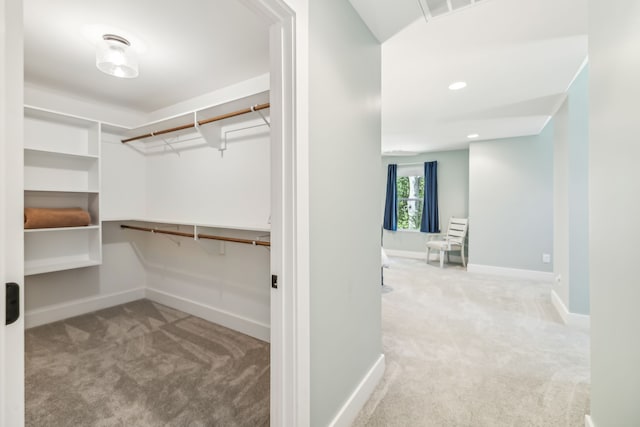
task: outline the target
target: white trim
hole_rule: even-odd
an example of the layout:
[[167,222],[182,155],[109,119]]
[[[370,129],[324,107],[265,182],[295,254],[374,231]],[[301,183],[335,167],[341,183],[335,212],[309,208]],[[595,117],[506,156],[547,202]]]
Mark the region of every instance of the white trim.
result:
[[586,414],[585,417],[585,427],[595,427],[595,425],[590,415]]
[[329,425],[329,427],[347,427],[351,425],[358,415],[382,378],[385,371],[385,357],[382,353],[361,381]]
[[468,264],[467,269],[468,272],[501,276],[541,281],[553,281],[553,272],[546,272],[531,270],[520,269],[500,267],[486,265]]
[[566,325],[581,329],[586,329],[587,331],[590,327],[590,316],[582,314],[575,313],[571,313],[566,306],[563,301],[557,293],[553,289],[551,292],[551,300],[552,304]]
[[66,319],[122,304],[145,298],[145,289],[141,287],[135,289],[116,293],[85,298],[76,300],[62,304],[58,304],[39,309],[32,310],[25,313],[25,327],[29,328]]
[[426,260],[426,252],[408,251],[398,250],[392,249],[388,249],[384,248],[388,256],[395,257],[409,258],[412,259]]
[[249,319],[194,301],[152,288],[145,289],[145,296],[150,300],[170,307],[237,331],[261,340],[269,343],[270,335],[270,330],[269,326],[253,320]]
[[309,260],[309,242],[308,103],[308,5],[306,1],[286,0],[241,0],[245,5],[270,21],[270,89],[272,128],[272,154],[271,158],[272,186],[271,274],[278,275],[278,288],[271,290],[271,373],[270,425],[282,427],[306,427],[310,425],[310,324],[309,295],[310,283]]

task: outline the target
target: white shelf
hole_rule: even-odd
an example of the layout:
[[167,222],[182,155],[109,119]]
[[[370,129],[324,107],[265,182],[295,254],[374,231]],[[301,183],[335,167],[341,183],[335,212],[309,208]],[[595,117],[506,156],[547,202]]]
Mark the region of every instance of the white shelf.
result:
[[24,229],[24,233],[31,233],[52,232],[65,232],[81,230],[96,230],[100,229],[100,225],[88,225],[90,226],[68,227],[45,228],[29,229]]
[[100,215],[100,122],[44,109],[25,106],[24,114],[24,206],[32,208],[65,208],[78,207],[89,212],[92,224],[88,226],[29,229],[24,230],[25,258],[25,276],[99,265],[102,259]]
[[80,190],[72,189],[59,189],[29,188],[25,188],[24,191],[27,192],[49,193],[52,194],[58,193],[65,194],[97,194],[100,192],[96,190],[86,190],[78,189]]
[[224,224],[208,223],[179,220],[171,220],[151,218],[126,218],[103,218],[102,222],[120,222],[127,221],[151,223],[164,224],[191,226],[235,230],[263,232],[270,232],[271,230],[270,226],[248,225]]
[[70,257],[59,259],[49,260],[34,262],[25,261],[25,276],[73,269],[100,265],[101,261],[78,256],[80,257]]
[[89,161],[98,160],[99,157],[97,155],[83,154],[67,152],[55,151],[41,149],[31,148],[24,148],[25,154],[32,153],[38,155],[38,154],[46,156],[58,157],[65,158],[74,159],[85,160]]

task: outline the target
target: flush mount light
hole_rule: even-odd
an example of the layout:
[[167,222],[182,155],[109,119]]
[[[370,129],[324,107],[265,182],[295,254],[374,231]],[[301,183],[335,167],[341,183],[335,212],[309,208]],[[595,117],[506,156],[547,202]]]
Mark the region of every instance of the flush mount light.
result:
[[129,41],[123,37],[113,34],[104,34],[101,40],[97,43],[96,58],[96,65],[99,70],[107,74],[122,78],[134,78],[138,76],[138,62],[136,52],[132,49]]
[[467,138],[471,139],[475,139],[479,137],[479,134],[475,133],[474,133],[467,135]]
[[467,85],[467,83],[463,81],[458,81],[460,82],[455,82],[450,84],[448,88],[453,91],[462,89],[466,87]]

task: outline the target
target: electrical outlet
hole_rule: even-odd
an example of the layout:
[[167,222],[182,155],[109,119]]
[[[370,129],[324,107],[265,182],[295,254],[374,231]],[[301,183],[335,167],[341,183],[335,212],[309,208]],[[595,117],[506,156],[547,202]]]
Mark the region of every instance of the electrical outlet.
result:
[[549,254],[543,253],[542,256],[542,262],[546,264],[550,263],[551,261],[551,255]]

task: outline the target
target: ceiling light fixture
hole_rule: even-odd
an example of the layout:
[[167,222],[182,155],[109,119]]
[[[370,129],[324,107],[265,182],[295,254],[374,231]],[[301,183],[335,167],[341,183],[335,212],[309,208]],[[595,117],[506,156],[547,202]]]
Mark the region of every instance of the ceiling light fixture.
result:
[[467,135],[467,138],[471,139],[475,139],[479,137],[479,134],[475,133],[474,133]]
[[112,34],[104,34],[97,45],[96,56],[96,65],[99,70],[105,73],[116,77],[125,78],[134,78],[138,76],[138,60],[136,54],[128,40],[120,36]]
[[466,87],[467,85],[467,83],[463,81],[459,81],[457,82],[451,83],[448,88],[453,91],[462,89]]

